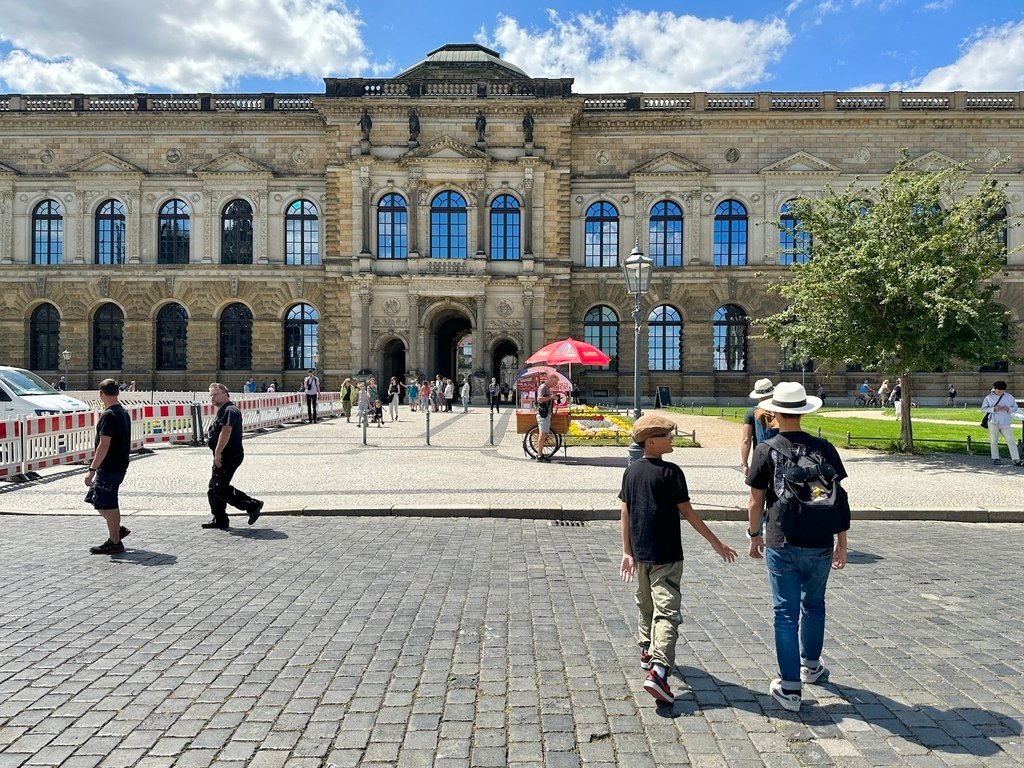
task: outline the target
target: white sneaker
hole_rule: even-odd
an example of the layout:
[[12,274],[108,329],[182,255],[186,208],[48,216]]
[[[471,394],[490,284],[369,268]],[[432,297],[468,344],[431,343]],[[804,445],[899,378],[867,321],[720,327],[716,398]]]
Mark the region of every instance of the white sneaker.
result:
[[800,711],[801,701],[801,693],[787,693],[783,691],[781,678],[776,678],[771,681],[769,688],[769,694],[784,708],[789,711],[796,712]]
[[802,683],[815,683],[824,676],[827,678],[828,674],[828,670],[823,663],[819,660],[816,668],[801,665],[800,671],[800,678]]

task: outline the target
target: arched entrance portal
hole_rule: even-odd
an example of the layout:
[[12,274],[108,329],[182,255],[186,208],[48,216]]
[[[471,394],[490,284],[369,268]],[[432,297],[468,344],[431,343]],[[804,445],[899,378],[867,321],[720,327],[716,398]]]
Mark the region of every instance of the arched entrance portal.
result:
[[380,378],[377,384],[385,390],[392,376],[398,377],[399,382],[405,382],[406,370],[406,363],[405,344],[399,339],[392,339],[382,348],[381,359]]
[[427,371],[428,376],[438,373],[443,377],[458,381],[459,373],[467,374],[472,364],[472,329],[470,321],[462,315],[450,315],[438,322],[434,338],[433,368]]
[[496,378],[499,384],[506,384],[510,391],[514,391],[515,378],[520,366],[518,349],[513,342],[505,340],[496,345],[493,352],[491,364],[491,375]]

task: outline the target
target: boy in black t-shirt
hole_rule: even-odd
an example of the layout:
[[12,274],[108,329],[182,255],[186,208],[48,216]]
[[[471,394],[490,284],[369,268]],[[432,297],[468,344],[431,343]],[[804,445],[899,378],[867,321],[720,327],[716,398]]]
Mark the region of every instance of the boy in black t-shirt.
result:
[[639,611],[637,641],[641,649],[641,668],[650,671],[644,683],[645,690],[661,703],[670,704],[675,700],[666,678],[674,667],[675,649],[681,617],[681,596],[679,587],[683,569],[683,554],[680,536],[680,518],[684,518],[727,563],[735,561],[736,551],[721,542],[695,512],[690,502],[685,478],[679,466],[660,458],[673,450],[671,437],[676,425],[672,420],[660,415],[645,415],[635,421],[632,432],[633,440],[644,448],[644,457],[629,466],[624,474],[619,497],[621,501],[621,530],[623,553],[620,568],[622,581],[631,581],[635,573],[638,580],[635,596]]
[[131,531],[120,523],[118,490],[128,468],[131,440],[131,418],[119,401],[119,385],[112,379],[104,379],[99,386],[99,397],[105,408],[96,425],[96,447],[84,482],[90,489],[85,499],[105,518],[109,537],[103,544],[89,548],[92,554],[118,554],[125,551],[122,541]]

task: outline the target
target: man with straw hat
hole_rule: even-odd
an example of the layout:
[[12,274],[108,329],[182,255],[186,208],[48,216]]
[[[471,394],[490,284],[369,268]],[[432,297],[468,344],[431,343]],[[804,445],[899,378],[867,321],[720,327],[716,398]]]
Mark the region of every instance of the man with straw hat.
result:
[[[776,414],[781,433],[756,447],[746,481],[750,489],[748,504],[749,557],[766,560],[774,607],[775,644],[780,676],[770,681],[769,694],[788,711],[800,710],[803,683],[815,683],[827,676],[827,669],[821,661],[825,624],[825,593],[830,569],[842,569],[847,561],[847,529],[849,525],[849,505],[838,484],[847,475],[837,451],[829,442],[801,430],[801,417],[822,407],[821,399],[807,395],[802,384],[784,381],[775,387],[771,397],[761,402],[760,407]],[[793,501],[794,488],[810,489],[812,479],[815,486],[808,500],[827,493],[836,504],[814,507],[815,501]],[[838,534],[827,533],[815,524],[826,516],[839,518]],[[783,532],[783,510],[800,509],[797,526],[792,526],[792,516],[787,517],[789,535]],[[767,516],[762,527],[762,516],[767,506]],[[803,517],[818,514],[813,520]]]
[[[760,441],[767,438],[757,436],[759,431],[763,434],[764,429],[758,429],[757,419],[759,407],[755,404],[744,413],[740,451],[741,462],[739,467],[745,476],[749,466],[749,458],[752,451]],[[769,378],[762,378],[755,382],[754,389],[750,392],[749,397],[759,402],[771,397],[775,387]]]

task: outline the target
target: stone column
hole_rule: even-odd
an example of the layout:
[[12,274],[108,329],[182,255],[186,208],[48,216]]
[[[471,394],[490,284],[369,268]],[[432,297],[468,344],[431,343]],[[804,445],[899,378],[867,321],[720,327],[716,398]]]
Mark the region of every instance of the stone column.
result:
[[361,333],[360,358],[360,368],[370,368],[370,338],[371,334],[370,319],[370,308],[372,300],[372,294],[367,290],[359,293],[359,297],[361,305]]
[[419,294],[411,291],[408,298],[409,304],[409,324],[407,369],[418,369],[421,367],[418,355],[419,351]]
[[471,373],[482,368],[484,337],[484,309],[485,295],[482,294],[475,297],[473,306],[474,312],[473,352],[472,359],[472,368]]
[[531,289],[523,292],[524,320],[524,342],[526,349],[522,350],[523,359],[533,353],[534,347],[532,335],[533,333],[533,317],[534,295]]
[[360,172],[361,198],[362,213],[361,220],[361,255],[366,255],[371,253],[370,246],[370,199],[371,195],[370,186],[369,168],[363,167]]
[[484,254],[486,215],[486,187],[483,179],[478,179],[472,186],[474,191],[473,196],[474,203],[476,206],[476,254]]
[[415,175],[410,175],[408,190],[408,250],[409,254],[419,253],[419,241],[418,237],[419,227],[419,178]]
[[533,254],[532,242],[533,212],[533,188],[534,184],[532,176],[532,169],[526,169],[527,175],[524,181],[524,193],[523,191],[524,202],[522,214],[522,240],[523,256],[529,256]]

